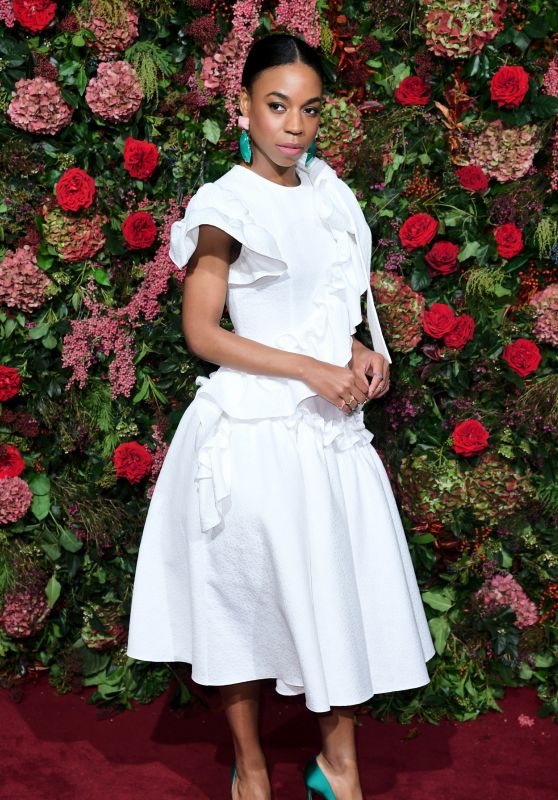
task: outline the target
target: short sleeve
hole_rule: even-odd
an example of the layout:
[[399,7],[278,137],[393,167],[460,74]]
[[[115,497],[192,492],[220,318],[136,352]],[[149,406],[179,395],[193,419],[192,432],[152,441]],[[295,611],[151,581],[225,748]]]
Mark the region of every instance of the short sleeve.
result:
[[200,225],[205,224],[214,226],[226,232],[247,248],[269,260],[281,262],[282,258],[275,239],[265,227],[256,223],[245,202],[231,190],[220,186],[217,182],[203,184],[188,203],[183,219],[172,224],[170,234],[170,246],[169,255],[172,261],[181,269],[186,265],[197,247]]

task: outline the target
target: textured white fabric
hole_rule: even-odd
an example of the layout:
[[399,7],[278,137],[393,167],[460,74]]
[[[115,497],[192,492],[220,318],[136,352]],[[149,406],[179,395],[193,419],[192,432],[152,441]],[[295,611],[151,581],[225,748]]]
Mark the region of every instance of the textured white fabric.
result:
[[[348,416],[299,380],[265,376],[220,367],[208,377],[197,378],[198,391],[179,423],[154,490],[140,545],[133,592],[127,654],[135,659],[151,661],[180,661],[192,664],[192,677],[198,684],[215,686],[262,678],[276,678],[276,691],[287,696],[304,692],[307,708],[319,712],[364,701],[379,693],[422,686],[430,681],[426,663],[435,653],[392,488],[360,411]],[[367,312],[374,347],[390,361],[369,290],[371,236],[353,192],[318,158],[308,169],[301,158],[296,168],[302,183],[297,187],[279,186],[238,164],[216,182],[203,185],[189,202],[184,218],[172,226],[170,255],[178,266],[185,266],[195,249],[201,223],[224,228],[243,245],[239,257],[230,267],[226,306],[237,334],[286,350],[306,354],[345,367],[351,358],[351,336],[362,319],[360,296],[367,291]]]

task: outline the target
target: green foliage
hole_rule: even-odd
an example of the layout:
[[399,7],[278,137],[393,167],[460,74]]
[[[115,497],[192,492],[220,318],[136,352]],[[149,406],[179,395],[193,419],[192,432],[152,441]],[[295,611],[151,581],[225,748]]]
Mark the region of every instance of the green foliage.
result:
[[[393,360],[391,393],[366,408],[366,420],[393,479],[436,653],[429,665],[430,683],[417,689],[376,695],[367,706],[377,718],[470,719],[497,706],[507,686],[534,685],[542,699],[540,713],[558,716],[556,611],[551,588],[558,580],[556,429],[558,425],[558,373],[555,347],[533,335],[536,315],[527,290],[558,282],[558,203],[550,185],[553,129],[558,100],[542,89],[542,75],[554,52],[558,13],[550,0],[521,1],[505,15],[503,30],[474,54],[460,50],[455,59],[430,54],[420,25],[428,3],[359,3],[318,1],[327,95],[335,99],[324,112],[318,143],[356,194],[373,234],[373,269],[397,275],[427,305],[443,302],[475,319],[474,338],[458,350],[426,335],[417,318],[417,296],[376,297]],[[70,691],[75,684],[96,687],[92,702],[125,708],[158,697],[172,677],[178,681],[177,705],[193,701],[179,665],[136,662],[125,655],[125,638],[138,547],[149,500],[150,478],[134,485],[116,477],[112,456],[117,445],[134,439],[156,453],[162,436],[168,443],[196,389],[195,378],[215,368],[187,353],[181,328],[181,281],[173,276],[158,297],[159,313],[128,324],[135,380],[128,396],[114,394],[108,378],[115,356],[103,350],[100,335],[91,339],[82,357],[93,356],[86,383],[67,386],[71,368],[62,366],[63,345],[75,322],[90,319],[95,303],[116,316],[139,294],[171,209],[177,219],[183,202],[201,184],[218,178],[235,163],[238,132],[230,130],[222,96],[205,95],[199,72],[205,51],[185,30],[200,12],[188,4],[138,0],[139,36],[121,56],[133,64],[145,95],[141,107],[126,123],[115,124],[92,115],[84,95],[98,65],[91,32],[58,25],[32,35],[19,25],[6,29],[0,43],[0,259],[27,241],[37,242],[37,265],[52,281],[42,306],[30,311],[3,304],[0,308],[0,363],[19,369],[22,390],[1,405],[0,440],[20,448],[32,499],[26,515],[0,529],[0,600],[34,576],[50,610],[41,629],[29,637],[13,638],[0,626],[0,673],[9,682],[41,662],[58,692]],[[464,190],[455,171],[468,162],[466,143],[477,138],[492,118],[514,129],[529,123],[537,125],[538,145],[532,164],[517,180],[491,180],[486,193]],[[69,167],[79,167],[94,177],[96,192],[91,208],[68,214],[73,219],[103,213],[105,245],[91,258],[65,262],[46,237],[45,212],[57,206],[55,186]],[[15,127],[6,114],[17,80],[50,71],[74,112],[70,124],[55,136],[36,134]],[[484,615],[474,598],[490,569],[511,573],[540,611],[540,623],[521,630],[511,608]],[[406,251],[397,233],[413,213],[428,213],[439,222],[436,239],[459,245],[455,272],[433,274],[425,257],[431,245]],[[490,98],[490,80],[501,64],[522,65],[530,76],[526,98],[514,109],[499,108]],[[142,206],[152,212],[160,237],[150,253],[129,251],[120,227],[128,212]],[[466,417],[481,420],[489,431],[489,462],[481,454],[468,458],[452,450],[452,428]],[[145,180],[132,177],[123,164],[127,136],[155,143],[159,156],[157,168]],[[539,368],[524,378],[502,359],[504,346],[520,337],[537,341],[542,356]],[[512,220],[522,229],[524,249],[512,260],[498,256],[493,228]],[[427,105],[400,105],[394,93],[405,76],[424,75],[432,94]],[[122,0],[102,0],[99,7],[109,21],[124,20]],[[219,5],[217,45],[230,29],[231,12]],[[264,13],[260,33],[272,28],[272,16]],[[71,5],[58,3],[58,22]],[[358,336],[371,345],[365,324]],[[418,329],[417,340],[409,345],[409,331]],[[233,328],[226,312],[221,325]]]

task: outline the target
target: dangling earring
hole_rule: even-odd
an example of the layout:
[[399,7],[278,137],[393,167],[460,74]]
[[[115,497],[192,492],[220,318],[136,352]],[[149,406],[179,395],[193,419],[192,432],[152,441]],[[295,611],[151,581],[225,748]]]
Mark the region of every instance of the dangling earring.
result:
[[305,164],[307,167],[311,162],[316,154],[316,143],[314,139],[308,149]]
[[243,128],[239,141],[239,146],[241,157],[246,163],[250,163],[252,158],[252,154],[249,135],[248,136],[249,121],[248,117],[242,115],[238,117],[238,123],[239,127]]

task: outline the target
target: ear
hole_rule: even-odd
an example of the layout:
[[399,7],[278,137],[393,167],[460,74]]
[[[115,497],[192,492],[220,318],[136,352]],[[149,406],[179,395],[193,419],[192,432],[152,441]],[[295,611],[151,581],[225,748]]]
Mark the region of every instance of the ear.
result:
[[241,87],[239,98],[239,103],[242,115],[248,117],[249,115],[251,102],[249,93],[245,87]]

